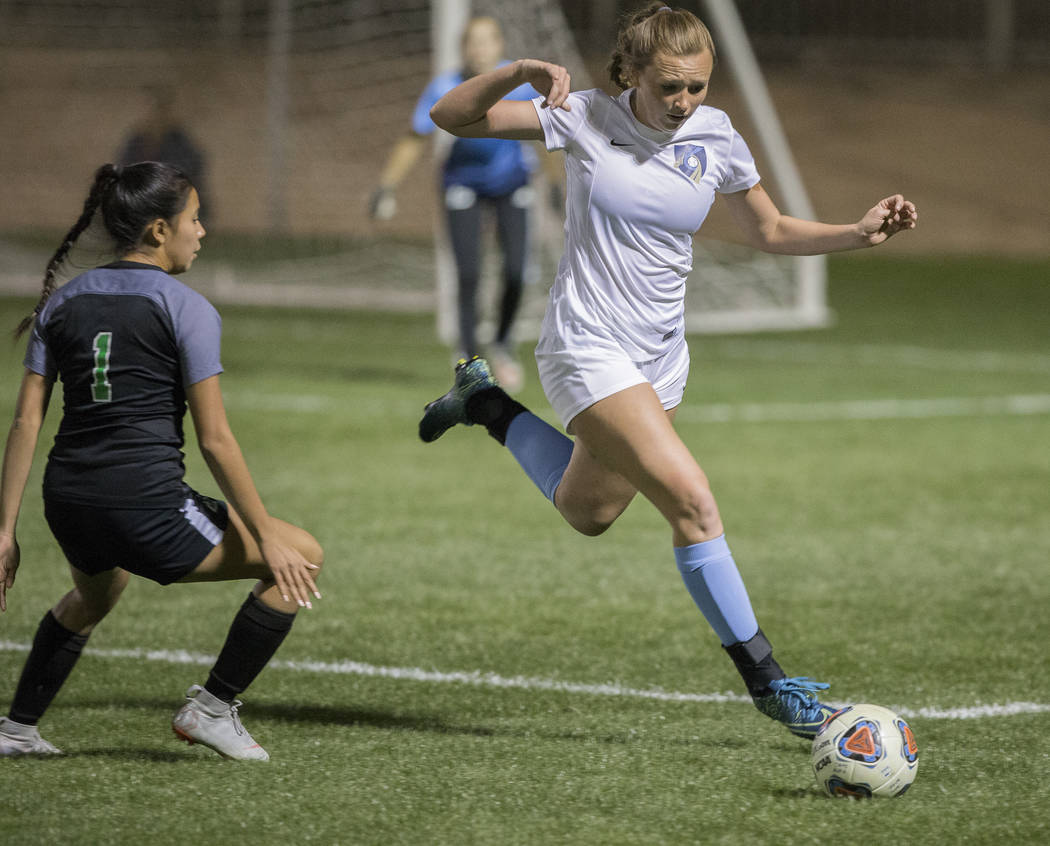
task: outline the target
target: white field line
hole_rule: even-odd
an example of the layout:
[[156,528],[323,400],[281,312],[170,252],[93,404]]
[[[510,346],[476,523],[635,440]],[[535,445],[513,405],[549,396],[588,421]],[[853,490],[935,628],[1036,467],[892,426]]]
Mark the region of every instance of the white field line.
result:
[[[325,674],[376,677],[433,684],[461,684],[491,688],[552,691],[574,694],[695,703],[751,703],[750,697],[734,693],[686,693],[653,688],[637,689],[614,683],[590,684],[523,676],[504,677],[491,672],[473,671],[444,672],[414,668],[378,666],[349,660],[334,662],[273,660],[267,666],[272,669]],[[892,706],[896,712],[907,718],[946,719],[958,720],[1045,713],[1050,713],[1050,704],[1027,702],[1008,702],[949,708],[912,708]],[[136,660],[210,667],[216,660],[215,656],[181,650],[117,649],[86,648],[83,653],[99,658]],[[15,652],[28,652],[31,645],[0,639],[0,651]],[[828,702],[835,707],[845,703]]]
[[[832,421],[872,421],[1001,416],[1033,416],[1050,414],[1050,394],[1022,394],[1018,395],[913,399],[893,398],[826,401],[717,404],[691,404],[688,400],[680,406],[677,416],[678,421],[693,423],[825,422]],[[227,404],[233,409],[250,411],[315,414],[327,414],[360,410],[360,405],[334,397],[317,394],[254,394],[233,392],[227,396]],[[541,409],[540,416],[551,416]]]
[[[1050,355],[1043,353],[1005,352],[973,350],[946,350],[904,345],[861,344],[857,345],[837,345],[800,341],[742,340],[717,341],[712,347],[720,357],[742,360],[765,360],[787,363],[807,364],[812,363],[871,366],[883,367],[890,365],[930,370],[993,373],[1035,373],[1050,374]],[[697,356],[698,363],[702,363],[702,357]]]
[[684,402],[675,418],[685,422],[717,423],[722,422],[772,422],[868,421],[965,417],[1043,415],[1050,414],[1050,394],[975,397],[952,397],[921,399],[879,399],[803,402],[755,403],[692,405]]

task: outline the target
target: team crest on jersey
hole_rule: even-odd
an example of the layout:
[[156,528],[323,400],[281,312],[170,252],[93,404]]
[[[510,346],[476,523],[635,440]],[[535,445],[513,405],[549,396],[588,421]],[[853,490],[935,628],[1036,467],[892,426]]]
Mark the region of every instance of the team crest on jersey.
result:
[[699,184],[706,170],[707,162],[706,149],[699,145],[684,144],[674,146],[675,162],[676,168],[689,179]]

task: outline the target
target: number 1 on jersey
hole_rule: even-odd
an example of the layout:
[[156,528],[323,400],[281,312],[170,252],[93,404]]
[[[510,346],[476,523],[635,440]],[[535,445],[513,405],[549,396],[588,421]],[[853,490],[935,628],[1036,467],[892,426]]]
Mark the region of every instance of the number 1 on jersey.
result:
[[111,385],[108,378],[108,372],[110,361],[112,332],[104,331],[97,334],[93,341],[94,359],[93,380],[91,385],[92,397],[95,402],[110,402],[112,397]]

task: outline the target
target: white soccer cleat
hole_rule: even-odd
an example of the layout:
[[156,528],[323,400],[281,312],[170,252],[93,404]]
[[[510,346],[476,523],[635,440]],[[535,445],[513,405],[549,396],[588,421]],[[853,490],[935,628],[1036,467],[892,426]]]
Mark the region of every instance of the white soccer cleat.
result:
[[238,700],[227,704],[197,684],[188,689],[186,696],[187,701],[175,714],[172,721],[173,730],[178,737],[190,744],[198,743],[208,747],[226,759],[269,761],[269,755],[251,736],[240,722],[237,710],[242,703]]
[[0,756],[41,755],[55,755],[62,754],[60,750],[42,738],[37,727],[21,724],[4,717],[0,719]]

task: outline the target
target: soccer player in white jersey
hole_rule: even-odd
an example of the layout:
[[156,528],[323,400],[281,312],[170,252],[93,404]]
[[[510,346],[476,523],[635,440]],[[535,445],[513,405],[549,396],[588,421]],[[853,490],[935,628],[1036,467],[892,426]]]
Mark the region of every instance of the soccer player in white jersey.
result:
[[[737,667],[758,709],[800,736],[811,738],[831,710],[816,695],[828,685],[785,675],[758,624],[725,537],[718,508],[704,472],[673,429],[675,410],[682,400],[690,361],[683,324],[685,282],[692,265],[691,240],[719,193],[750,244],[774,254],[815,254],[873,246],[917,223],[916,207],[898,194],[882,199],[855,223],[835,225],[783,216],[763,189],[750,152],[725,113],[704,105],[716,53],[708,30],[692,13],[653,3],[625,19],[610,66],[611,78],[623,92],[615,99],[598,90],[571,93],[566,69],[542,61],[521,60],[463,83],[440,100],[430,112],[436,124],[456,135],[544,140],[548,150],[564,150],[567,176],[566,249],[551,294],[535,356],[544,391],[574,441],[533,415],[499,388],[482,358],[459,363],[452,390],[427,406],[419,434],[428,443],[457,423],[480,424],[509,448],[524,470],[572,527],[589,536],[603,533],[640,491],[664,516],[671,526],[674,557],[688,590]],[[509,102],[500,98],[526,81],[545,96],[532,102]]]

